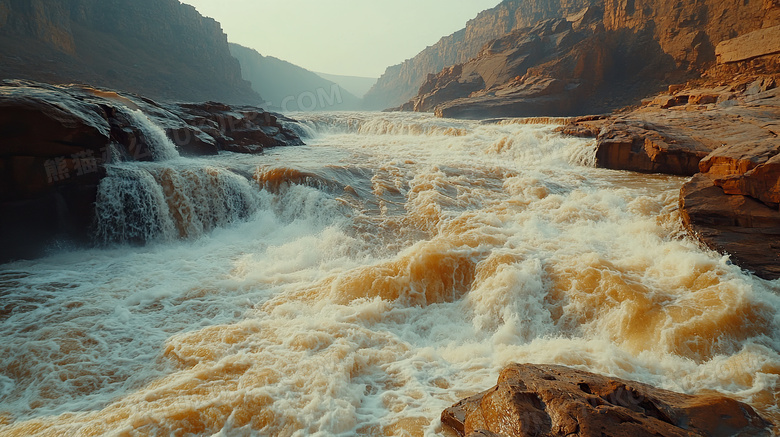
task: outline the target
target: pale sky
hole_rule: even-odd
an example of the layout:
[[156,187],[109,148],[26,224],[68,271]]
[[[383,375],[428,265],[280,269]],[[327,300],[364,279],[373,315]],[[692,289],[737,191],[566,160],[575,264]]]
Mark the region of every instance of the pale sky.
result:
[[240,0],[181,0],[196,7],[202,15],[212,17],[221,23],[229,41],[253,48],[262,54],[279,58],[316,72],[378,78],[388,66],[400,63],[418,53],[441,38],[465,27],[465,23],[482,11],[496,6],[501,0]]

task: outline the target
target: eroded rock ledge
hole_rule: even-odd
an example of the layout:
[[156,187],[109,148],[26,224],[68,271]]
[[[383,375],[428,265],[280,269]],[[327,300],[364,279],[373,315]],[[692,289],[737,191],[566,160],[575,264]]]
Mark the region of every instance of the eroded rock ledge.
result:
[[442,423],[462,436],[474,437],[577,436],[643,437],[648,436],[770,436],[770,424],[762,418],[749,406],[727,397],[715,395],[692,396],[655,388],[641,383],[606,377],[561,366],[549,365],[513,364],[503,370],[495,387],[459,402],[442,413]]
[[780,129],[780,58],[765,59],[735,66],[723,66],[710,72],[712,76],[696,84],[671,86],[669,92],[648,100],[639,108],[617,115],[606,117],[585,117],[576,119],[560,129],[564,134],[597,138],[597,165],[605,168],[696,177],[682,188],[680,202],[683,224],[693,236],[712,249],[730,255],[734,263],[760,277],[772,280],[780,277]]
[[727,195],[707,174],[698,174],[682,187],[680,198],[680,208],[683,224],[689,232],[713,250],[728,253],[735,264],[751,269],[757,276],[768,279],[780,278],[780,212],[771,208],[751,197],[742,195]]
[[[738,176],[755,167],[751,162],[757,164],[776,154],[780,143],[777,137],[780,127],[780,85],[773,76],[758,77],[748,83],[700,88],[677,89],[673,85],[671,93],[646,101],[642,107],[623,114],[607,117],[580,117],[560,129],[563,133],[583,137],[594,137],[598,140],[597,161],[599,167],[644,172],[689,176],[712,169],[726,176]],[[743,181],[746,185],[758,188],[757,184]],[[700,162],[709,163],[700,170]]]

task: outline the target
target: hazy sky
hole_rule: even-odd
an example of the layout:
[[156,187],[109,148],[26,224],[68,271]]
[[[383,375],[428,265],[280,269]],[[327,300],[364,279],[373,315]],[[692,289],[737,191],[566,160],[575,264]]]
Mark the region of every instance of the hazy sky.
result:
[[496,6],[501,0],[394,0],[390,1],[368,0],[181,0],[195,6],[203,15],[211,17],[220,22],[230,41],[256,49],[262,54],[277,57],[316,72],[367,77],[379,77],[388,66],[396,64],[414,56],[426,47],[435,43],[442,37],[463,28],[468,20],[475,17],[480,11]]

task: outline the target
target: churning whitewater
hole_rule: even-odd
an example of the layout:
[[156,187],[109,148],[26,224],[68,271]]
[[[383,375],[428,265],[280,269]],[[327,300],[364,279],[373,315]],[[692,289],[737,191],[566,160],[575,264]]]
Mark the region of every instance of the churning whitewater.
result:
[[180,158],[166,138],[157,138],[155,162],[111,164],[99,190],[94,249],[53,248],[47,259],[0,265],[0,436],[59,435],[380,436],[441,434],[440,411],[461,399],[493,386],[502,367],[513,362],[561,364],[689,393],[718,391],[750,404],[779,425],[780,309],[778,283],[757,279],[686,237],[679,224],[676,198],[684,179],[595,169],[593,142],[556,135],[554,126],[525,124],[520,120],[483,122],[445,120],[418,114],[329,113],[299,116],[308,146],[274,149],[256,157],[227,153],[211,158]]

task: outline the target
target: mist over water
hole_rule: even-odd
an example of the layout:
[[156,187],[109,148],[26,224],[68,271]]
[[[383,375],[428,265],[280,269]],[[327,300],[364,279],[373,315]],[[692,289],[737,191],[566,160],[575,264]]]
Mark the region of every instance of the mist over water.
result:
[[110,166],[99,194],[95,249],[54,253],[43,260],[0,265],[0,435],[370,435],[437,435],[441,411],[461,399],[493,386],[502,367],[513,362],[561,364],[690,393],[720,392],[750,404],[779,425],[780,323],[778,284],[753,277],[686,237],[679,224],[676,199],[684,179],[595,169],[593,143],[556,135],[552,126],[444,120],[418,114],[332,113],[299,116],[308,146],[274,149],[259,157],[227,153],[209,159],[186,159],[166,152],[152,163],[121,163]]

